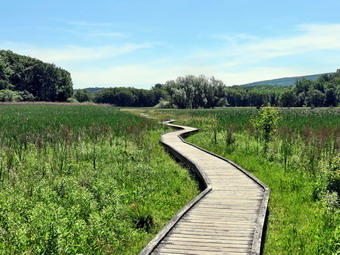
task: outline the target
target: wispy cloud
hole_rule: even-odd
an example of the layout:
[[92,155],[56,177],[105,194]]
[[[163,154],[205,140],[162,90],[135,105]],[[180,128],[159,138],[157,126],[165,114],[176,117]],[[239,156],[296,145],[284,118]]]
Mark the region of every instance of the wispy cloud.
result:
[[115,26],[115,25],[111,23],[100,22],[96,22],[80,21],[63,21],[66,23],[70,25],[76,26],[87,27],[111,27]]
[[121,39],[128,38],[130,35],[126,33],[121,32],[105,31],[98,31],[97,29],[93,30],[94,29],[88,30],[83,31],[85,30],[68,29],[62,28],[63,29],[59,29],[59,31],[67,33],[73,35],[84,37],[93,37],[95,38],[100,37],[104,37]]
[[118,32],[99,32],[90,34],[91,36],[100,37],[106,37],[121,38],[125,38],[129,37],[129,35],[124,33]]
[[151,48],[153,44],[149,43],[140,43],[142,44],[129,43],[121,45],[113,45],[94,47],[66,46],[62,48],[41,48],[34,45],[24,44],[20,44],[8,42],[6,43],[0,43],[0,48],[9,48],[18,53],[25,55],[27,55],[49,62],[59,63],[67,61],[73,61],[101,59],[110,58],[115,57],[121,55],[128,54],[141,49]]
[[249,70],[236,71],[232,72],[224,71],[215,66],[210,66],[208,67],[192,65],[155,66],[146,64],[147,65],[134,65],[118,66],[106,68],[95,68],[85,69],[80,71],[72,72],[72,77],[76,88],[81,88],[95,86],[113,87],[116,86],[128,86],[149,88],[157,83],[165,83],[166,81],[175,79],[179,76],[192,75],[202,75],[214,76],[223,81],[228,85],[242,84],[255,81],[271,79],[282,77],[299,76],[309,74],[305,72],[291,68],[260,67]]
[[[219,42],[215,46],[205,45],[199,50],[187,50],[187,54],[174,54],[176,47],[169,53],[162,43],[140,43],[132,41],[133,37],[128,37],[132,42],[118,43],[115,39],[110,45],[109,40],[105,40],[107,44],[94,47],[81,47],[77,45],[62,46],[57,48],[49,48],[26,44],[0,43],[0,48],[10,49],[17,53],[32,56],[48,62],[52,62],[61,65],[65,63],[73,78],[76,87],[97,86],[136,86],[149,87],[158,82],[165,82],[176,77],[191,74],[198,75],[203,74],[221,79],[228,85],[244,83],[287,76],[305,75],[315,72],[333,71],[322,69],[322,65],[331,58],[340,55],[340,24],[305,24],[297,26],[289,35],[270,37],[259,37],[249,34],[223,35],[213,35],[213,39]],[[99,23],[76,22],[70,30],[89,33],[99,37],[123,37],[127,34],[106,29],[111,24]],[[321,57],[324,59],[316,59],[317,64],[313,65],[313,70],[300,66],[294,66],[294,61],[322,51]],[[150,48],[154,48],[146,60],[141,58],[136,52]],[[115,58],[126,54],[132,54],[125,60],[125,65],[111,64],[116,63]],[[94,68],[97,63],[102,63],[105,58],[105,66]],[[284,56],[291,62],[283,63]],[[76,29],[83,26],[87,29]]]
[[[297,27],[298,35],[288,37],[272,38],[265,38],[259,39],[256,37],[252,38],[251,36],[247,35],[244,39],[240,36],[226,37],[229,42],[224,49],[213,52],[216,56],[228,58],[238,59],[237,63],[249,62],[247,61],[256,62],[260,62],[263,60],[285,56],[297,55],[315,51],[328,50],[340,50],[340,24],[327,25],[313,24],[307,24],[305,25],[301,25]],[[236,44],[233,42],[239,42]]]
[[197,75],[204,74],[210,76],[212,75],[222,80],[228,85],[248,83],[248,82],[271,79],[283,77],[306,75],[319,72],[328,71],[316,67],[312,70],[303,66],[295,67],[292,62],[288,65],[270,66],[272,62],[267,60],[276,59],[287,56],[300,56],[302,57],[311,52],[324,51],[339,52],[340,48],[340,24],[336,25],[301,25],[297,27],[293,35],[289,36],[260,38],[251,35],[241,34],[228,38],[217,38],[225,41],[226,45],[216,50],[209,48],[203,48],[199,51],[177,58],[172,58],[170,62],[158,65],[151,63],[143,65],[133,65],[110,67],[103,69],[89,69],[74,73],[75,85],[80,84],[84,86],[100,85],[111,86],[125,86],[129,85],[134,86],[142,85],[148,87],[158,82],[165,82],[176,77],[190,74]]
[[240,33],[240,34],[231,35],[219,34],[215,34],[211,35],[211,38],[222,42],[226,42],[233,45],[241,42],[242,43],[249,41],[258,41],[260,38],[256,36],[249,34],[244,33]]

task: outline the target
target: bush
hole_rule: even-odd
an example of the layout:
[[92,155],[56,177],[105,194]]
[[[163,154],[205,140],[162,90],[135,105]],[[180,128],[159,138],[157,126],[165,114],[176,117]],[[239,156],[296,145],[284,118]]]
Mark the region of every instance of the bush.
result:
[[17,92],[6,89],[5,90],[1,90],[0,93],[0,101],[5,102],[11,102],[22,101],[22,99],[21,97]]
[[78,103],[77,99],[70,97],[72,98],[68,98],[67,101],[69,103]]
[[12,102],[29,101],[34,101],[34,96],[30,93],[27,91],[14,91],[6,89],[4,90],[0,90],[0,101],[3,102]]
[[330,171],[328,180],[328,184],[327,189],[331,192],[337,192],[339,198],[340,190],[340,154],[333,158],[333,159],[330,166]]
[[169,108],[173,109],[174,108],[178,108],[174,106],[176,105],[173,105],[168,101],[162,98],[158,101],[160,102],[154,107],[157,108]]
[[133,223],[135,228],[140,229],[144,229],[148,232],[154,227],[155,223],[154,224],[154,219],[152,215],[150,210],[146,207],[136,203],[134,203],[129,206],[129,213],[128,213]]
[[278,126],[278,122],[280,118],[279,113],[277,109],[272,107],[263,107],[259,110],[259,114],[253,119],[252,118],[252,123],[259,136],[264,142],[264,151],[266,152],[268,144],[272,139],[272,138],[276,131]]

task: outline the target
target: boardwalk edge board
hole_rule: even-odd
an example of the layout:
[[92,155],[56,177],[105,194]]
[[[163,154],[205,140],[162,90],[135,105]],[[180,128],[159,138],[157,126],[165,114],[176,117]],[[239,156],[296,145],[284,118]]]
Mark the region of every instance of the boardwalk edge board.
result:
[[[152,253],[174,227],[181,218],[197,203],[212,190],[211,183],[209,179],[203,171],[191,160],[180,153],[174,148],[166,144],[163,139],[163,136],[174,131],[170,131],[161,135],[161,142],[168,152],[174,156],[175,158],[189,166],[189,169],[195,173],[204,187],[203,191],[186,205],[167,223],[139,254],[140,255],[148,255]],[[251,255],[257,255],[261,254],[262,240],[263,233],[267,212],[270,190],[264,183],[235,163],[229,160],[197,146],[186,141],[183,139],[198,131],[197,127],[192,130],[188,131],[177,136],[182,140],[182,142],[192,146],[211,155],[229,163],[246,175],[264,189],[264,192],[254,234],[251,250]],[[167,120],[162,123],[176,129],[184,129],[182,126],[171,124],[175,120]]]
[[[191,161],[183,156],[176,150],[163,142],[163,135],[176,131],[171,131],[165,133],[161,135],[161,142],[168,152],[174,156],[174,157],[190,166],[190,170],[194,171],[194,172],[198,177],[200,181],[204,186],[204,190],[192,200],[181,209],[158,233],[148,244],[138,255],[148,255],[152,253],[158,245],[166,236],[182,217],[198,202],[207,194],[211,191],[210,181],[207,177],[204,172],[200,170],[200,168]],[[198,131],[198,129],[185,133],[187,136]],[[173,120],[163,123],[166,124],[173,121]],[[184,139],[179,136],[182,140]]]

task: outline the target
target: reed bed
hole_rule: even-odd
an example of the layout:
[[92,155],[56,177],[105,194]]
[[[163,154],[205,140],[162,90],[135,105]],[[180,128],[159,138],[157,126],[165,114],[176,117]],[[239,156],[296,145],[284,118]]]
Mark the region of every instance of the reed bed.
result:
[[165,131],[163,126],[154,121],[121,111],[113,107],[103,107],[84,105],[0,105],[0,254],[137,254],[160,229],[178,210],[199,193],[198,185],[193,176],[174,162],[163,150],[159,142],[159,134]]
[[261,110],[254,108],[220,108],[222,109],[198,110],[150,110],[150,113],[159,118],[172,118],[177,119],[179,123],[200,128],[200,132],[188,139],[192,143],[232,160],[256,176],[271,188],[268,222],[265,238],[263,254],[340,254],[340,248],[340,205],[339,201],[340,183],[340,108],[317,108],[313,109],[299,108],[276,108],[280,117],[272,139],[266,144],[258,134],[254,120]]

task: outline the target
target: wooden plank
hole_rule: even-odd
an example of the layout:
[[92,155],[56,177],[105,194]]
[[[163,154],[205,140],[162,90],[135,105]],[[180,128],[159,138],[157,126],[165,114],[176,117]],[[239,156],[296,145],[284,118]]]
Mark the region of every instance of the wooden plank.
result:
[[[203,251],[197,250],[199,251],[191,250],[189,254],[188,251],[182,250],[184,251],[179,251],[171,249],[166,249],[168,248],[160,247],[162,248],[158,249],[151,254],[158,255],[163,255],[161,254],[170,255],[168,254],[179,255],[184,254],[189,255],[187,254],[194,255],[226,255],[226,253],[227,252],[221,251],[214,251],[214,253],[212,253],[209,251]],[[228,252],[227,254],[230,255],[241,255],[250,254],[247,252],[241,252],[236,251],[232,252]]]
[[207,239],[187,238],[178,238],[168,237],[163,240],[163,244],[165,242],[172,242],[176,244],[185,243],[190,243],[194,245],[199,244],[215,244],[220,246],[222,243],[222,245],[233,244],[237,244],[249,247],[252,243],[249,239]]
[[223,247],[205,246],[199,246],[183,245],[176,245],[166,244],[165,246],[161,245],[160,247],[160,251],[164,250],[171,251],[182,251],[180,252],[186,251],[187,253],[185,254],[192,254],[192,252],[197,252],[206,251],[211,253],[209,254],[213,254],[217,252],[227,252],[240,252],[244,253],[250,252],[250,248],[248,247],[226,247],[228,246]]
[[[208,188],[209,185],[211,191],[204,197],[203,197],[184,215],[168,233],[155,247],[153,254],[199,254],[203,255],[208,254],[259,254],[259,242],[261,238],[259,230],[262,231],[263,223],[263,218],[259,221],[258,217],[264,217],[264,210],[268,196],[268,188],[255,178],[233,163],[226,160],[187,143],[178,136],[198,130],[190,127],[185,127],[169,124],[172,126],[184,129],[162,135],[162,141],[175,156],[178,159],[189,165]],[[149,254],[154,248],[150,248],[149,251],[142,251],[141,254]],[[262,222],[259,226],[258,222]]]
[[181,235],[192,235],[201,236],[207,238],[220,238],[218,237],[225,238],[232,238],[230,237],[237,238],[241,237],[244,238],[249,238],[250,241],[254,233],[254,231],[252,231],[248,233],[238,232],[239,233],[231,232],[224,232],[222,233],[218,231],[212,232],[197,230],[196,232],[195,229],[176,229],[175,231],[171,231],[170,235],[176,234]]
[[227,242],[229,241],[233,241],[237,240],[237,241],[250,243],[250,239],[249,236],[217,236],[213,238],[208,238],[207,236],[203,236],[192,234],[171,234],[171,235],[165,238],[164,240],[167,240],[165,239],[169,238],[169,240],[174,240],[178,239],[185,240],[208,241],[215,240],[219,240]]
[[242,248],[249,249],[251,245],[251,242],[241,242],[238,240],[233,241],[235,242],[220,242],[217,240],[210,240],[210,242],[205,241],[196,241],[190,240],[192,241],[182,240],[178,240],[178,239],[173,241],[168,239],[169,240],[163,240],[160,245],[168,246],[166,245],[180,246],[191,247],[189,246],[200,247],[210,247],[214,249],[220,249],[225,247],[228,248]]

